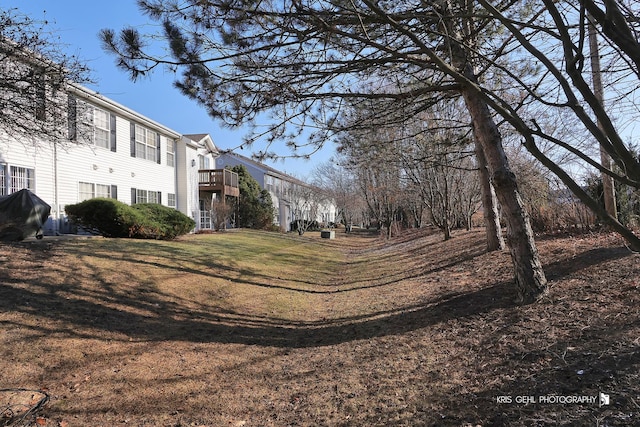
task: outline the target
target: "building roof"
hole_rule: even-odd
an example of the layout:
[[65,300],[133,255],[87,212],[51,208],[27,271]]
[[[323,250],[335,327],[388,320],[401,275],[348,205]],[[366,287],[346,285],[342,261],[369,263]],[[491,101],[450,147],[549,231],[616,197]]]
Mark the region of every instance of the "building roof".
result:
[[119,115],[149,127],[155,130],[168,135],[176,139],[180,137],[180,133],[141,114],[111,99],[80,84],[69,82],[67,87],[67,91],[74,95],[87,100],[96,105],[113,111]]
[[263,170],[266,173],[296,184],[307,186],[309,186],[309,184],[299,179],[278,170],[265,164],[234,152],[227,151],[221,154],[234,157],[243,163],[251,165]]
[[210,135],[207,133],[199,133],[197,134],[186,134],[182,135],[194,141],[198,142]]
[[208,149],[210,153],[214,154],[217,157],[220,153],[213,140],[210,135],[211,134],[205,133],[200,133],[198,134],[187,134],[181,135],[185,138],[196,143],[196,144]]

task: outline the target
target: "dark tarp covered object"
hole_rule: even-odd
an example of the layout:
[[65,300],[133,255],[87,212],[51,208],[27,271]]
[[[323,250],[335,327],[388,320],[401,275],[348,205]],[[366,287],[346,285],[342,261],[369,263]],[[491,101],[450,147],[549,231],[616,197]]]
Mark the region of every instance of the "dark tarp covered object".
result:
[[[43,226],[50,214],[51,207],[37,196],[27,189],[24,189],[7,196],[0,196],[0,240],[5,241],[19,241],[36,233],[40,233]],[[43,236],[40,234],[35,237]]]

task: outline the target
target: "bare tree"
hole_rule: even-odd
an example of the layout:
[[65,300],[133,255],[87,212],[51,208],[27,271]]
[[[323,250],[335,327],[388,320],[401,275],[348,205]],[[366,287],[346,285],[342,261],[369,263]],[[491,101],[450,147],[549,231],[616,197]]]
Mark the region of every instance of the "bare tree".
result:
[[226,229],[227,225],[230,221],[234,211],[234,205],[233,201],[222,200],[216,198],[211,201],[211,215],[214,227],[218,230]]
[[369,127],[351,132],[341,137],[338,150],[345,156],[349,168],[356,177],[356,183],[367,206],[370,216],[376,221],[378,228],[385,228],[387,239],[392,236],[393,226],[399,212],[403,198],[404,187],[402,181],[403,172],[398,154],[399,137],[396,133],[398,129],[387,128],[377,129],[371,122]]
[[45,143],[66,144],[72,139],[77,139],[78,135],[70,120],[69,111],[76,111],[75,98],[66,96],[70,85],[86,81],[87,67],[75,56],[65,54],[59,40],[45,22],[38,22],[14,9],[0,10],[0,133],[29,146]]
[[378,229],[385,229],[385,234],[388,239],[392,237],[393,231],[393,225],[400,207],[402,196],[402,192],[400,191],[398,171],[391,163],[383,164],[379,165],[371,164],[360,164],[357,169],[358,179],[361,189],[363,195],[371,216],[376,222]]
[[288,194],[288,198],[292,208],[293,220],[296,229],[299,235],[303,235],[314,223],[317,224],[318,215],[323,196],[320,189],[310,186],[293,183]]
[[443,231],[445,240],[451,239],[451,229],[462,226],[471,229],[471,216],[477,211],[481,201],[480,194],[481,189],[478,183],[478,167],[473,160],[474,151],[469,134],[470,129],[465,115],[460,113],[459,102],[443,101],[408,123],[406,127],[410,132],[398,154],[407,177],[419,190],[420,201],[428,208],[432,223]]
[[362,223],[361,213],[363,209],[363,203],[362,196],[357,187],[354,175],[347,168],[343,166],[346,160],[338,158],[333,158],[320,164],[313,170],[312,183],[323,190],[331,200],[335,202],[337,209],[337,213],[336,222],[341,221],[345,227],[345,231],[349,232],[356,222]]
[[427,213],[427,208],[421,198],[422,190],[419,185],[415,184],[410,179],[405,179],[402,196],[404,196],[400,203],[401,207],[401,213],[402,217],[400,219],[402,222],[404,227],[411,228],[421,228],[425,225],[424,220]]

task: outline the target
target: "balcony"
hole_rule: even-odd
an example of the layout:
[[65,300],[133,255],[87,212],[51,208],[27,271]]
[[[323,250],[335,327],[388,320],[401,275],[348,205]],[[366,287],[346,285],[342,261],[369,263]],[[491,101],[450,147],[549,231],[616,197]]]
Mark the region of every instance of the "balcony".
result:
[[239,197],[238,174],[226,169],[202,169],[198,171],[199,179],[199,189],[202,191],[208,191],[220,194],[224,201],[224,196]]

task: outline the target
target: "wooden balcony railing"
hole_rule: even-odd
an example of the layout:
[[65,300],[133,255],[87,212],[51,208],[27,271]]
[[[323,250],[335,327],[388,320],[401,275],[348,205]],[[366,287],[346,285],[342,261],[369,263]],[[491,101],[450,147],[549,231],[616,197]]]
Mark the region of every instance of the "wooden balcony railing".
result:
[[226,169],[202,169],[198,171],[199,179],[199,190],[220,193],[222,197],[226,196],[239,197],[238,174]]

